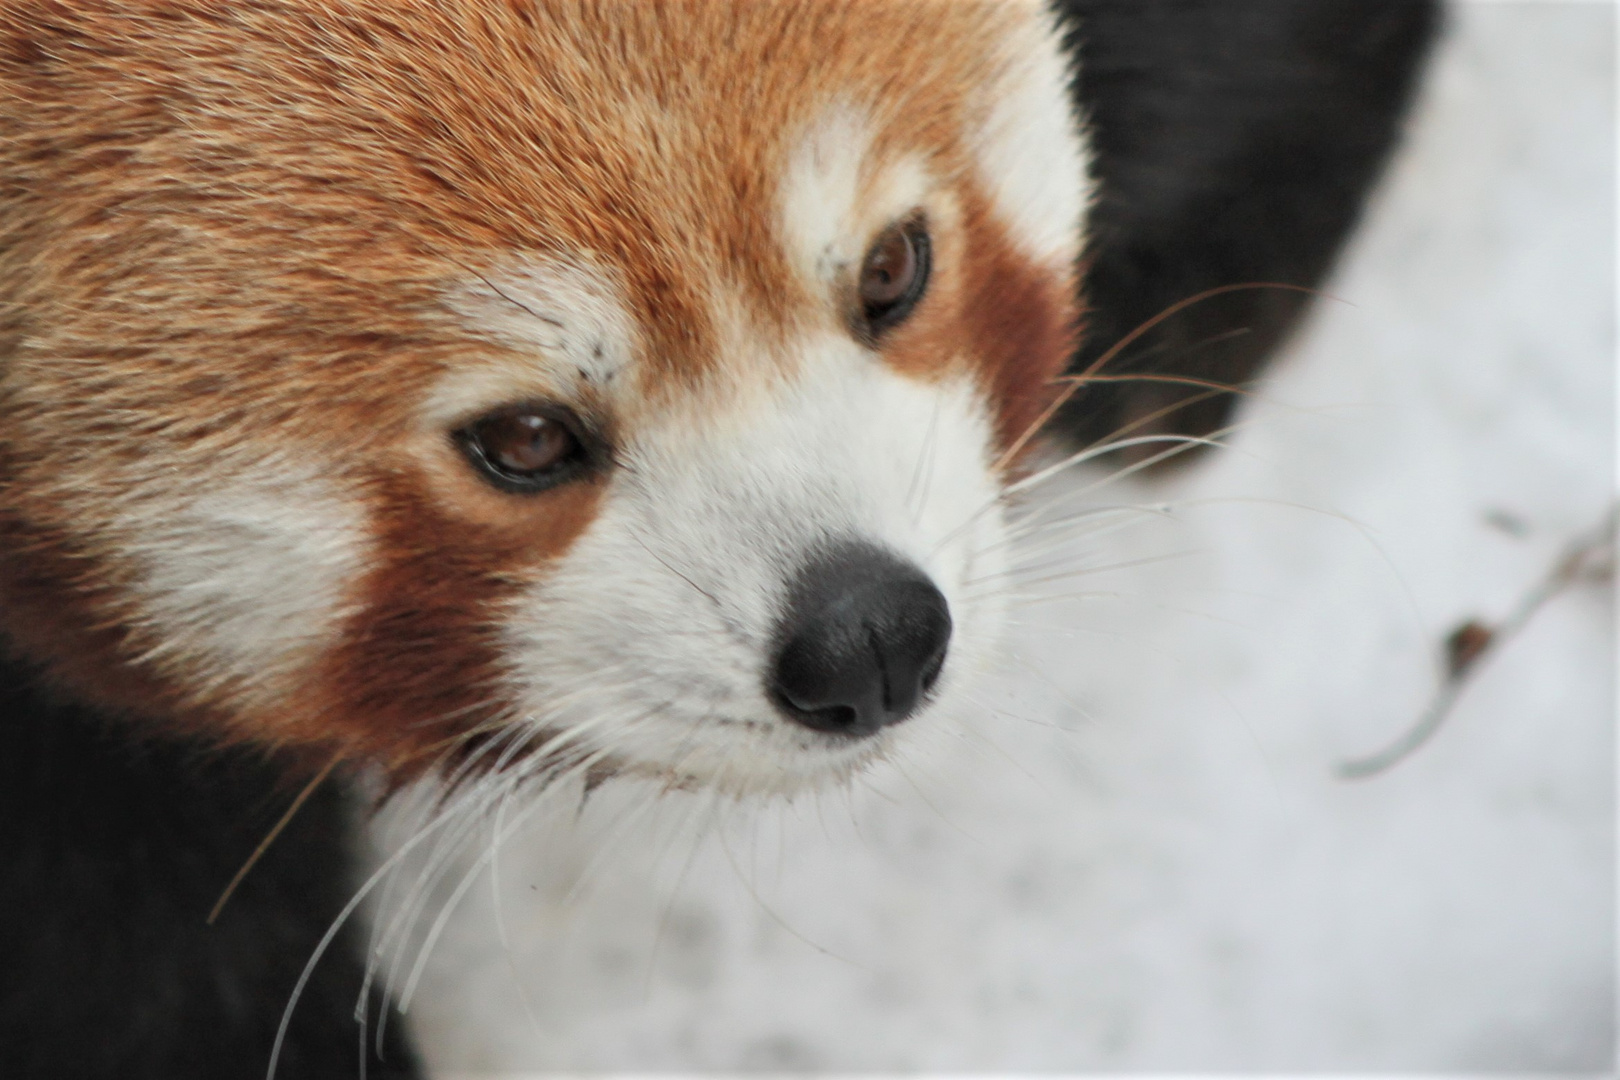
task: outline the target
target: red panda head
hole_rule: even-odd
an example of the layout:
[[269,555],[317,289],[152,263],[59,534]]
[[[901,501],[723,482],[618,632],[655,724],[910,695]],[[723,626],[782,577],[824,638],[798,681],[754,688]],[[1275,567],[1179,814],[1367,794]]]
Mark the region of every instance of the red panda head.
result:
[[1071,352],[1085,169],[1054,28],[1037,3],[783,2],[323,2],[6,5],[0,35],[0,612],[10,644],[72,691],[151,723],[377,762],[403,779],[494,738],[516,752],[738,790],[790,790],[882,753],[905,715],[965,707],[964,689],[997,631],[996,577],[1007,539],[997,498],[1004,472]]

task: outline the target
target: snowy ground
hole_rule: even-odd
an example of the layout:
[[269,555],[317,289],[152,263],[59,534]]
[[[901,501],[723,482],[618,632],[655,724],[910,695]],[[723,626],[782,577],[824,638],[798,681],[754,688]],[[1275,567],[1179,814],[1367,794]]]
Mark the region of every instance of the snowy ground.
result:
[[1349,302],[1324,304],[1248,413],[1234,447],[1169,480],[1095,487],[1099,475],[1071,477],[1049,505],[1170,505],[1171,511],[1095,518],[1118,530],[1072,533],[1059,552],[1029,554],[1072,571],[1182,552],[1177,558],[1032,585],[1005,674],[979,718],[856,791],[768,811],[721,810],[719,827],[695,841],[710,804],[609,786],[575,823],[570,805],[509,845],[494,889],[480,881],[449,923],[410,1011],[426,1053],[444,1076],[536,1070],[1612,1071],[1615,1051],[1615,648],[1613,587],[1589,582],[1562,593],[1481,668],[1437,737],[1402,764],[1368,781],[1337,780],[1336,763],[1383,746],[1419,715],[1438,679],[1439,641],[1465,617],[1500,618],[1551,565],[1566,540],[1601,520],[1615,491],[1615,11],[1605,3],[1471,3],[1459,7],[1409,142],[1331,291]]

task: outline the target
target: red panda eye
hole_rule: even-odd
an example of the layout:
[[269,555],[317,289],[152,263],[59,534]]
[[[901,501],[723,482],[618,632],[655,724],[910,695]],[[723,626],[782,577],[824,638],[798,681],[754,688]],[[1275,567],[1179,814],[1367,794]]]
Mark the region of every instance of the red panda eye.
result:
[[542,490],[573,478],[589,465],[589,455],[578,433],[578,422],[566,411],[547,406],[518,406],[491,413],[455,433],[468,456],[502,490],[527,493]]
[[863,261],[858,288],[866,332],[875,334],[900,322],[910,313],[925,289],[930,269],[930,250],[928,234],[920,221],[912,221],[890,227],[874,243]]

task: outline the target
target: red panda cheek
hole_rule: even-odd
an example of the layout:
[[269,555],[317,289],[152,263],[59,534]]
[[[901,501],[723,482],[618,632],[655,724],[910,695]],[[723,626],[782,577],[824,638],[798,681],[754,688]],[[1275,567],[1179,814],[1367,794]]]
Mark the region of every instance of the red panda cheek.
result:
[[377,529],[373,565],[355,590],[355,606],[314,684],[320,697],[311,710],[322,730],[307,735],[336,742],[386,765],[396,778],[405,779],[462,754],[495,725],[513,720],[512,672],[505,641],[508,613],[520,595],[541,579],[594,519],[601,496],[601,483],[576,483],[536,496],[510,496],[513,514],[499,528],[471,521],[445,509],[441,502],[400,482],[380,500],[372,517]]
[[970,206],[967,216],[968,249],[964,262],[964,298],[961,317],[994,409],[997,442],[1001,451],[1030,444],[1026,437],[1061,391],[1060,378],[1077,345],[1081,319],[1073,267],[1052,267],[1023,254],[1010,240],[1004,228],[980,206]]

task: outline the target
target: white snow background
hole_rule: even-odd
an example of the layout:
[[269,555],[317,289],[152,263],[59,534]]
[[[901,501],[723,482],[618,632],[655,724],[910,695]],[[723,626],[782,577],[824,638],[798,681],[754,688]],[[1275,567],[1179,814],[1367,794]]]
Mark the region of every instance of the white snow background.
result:
[[1550,601],[1521,634],[1487,656],[1434,740],[1383,775],[1347,783],[1334,766],[1387,744],[1419,716],[1441,676],[1441,641],[1464,618],[1499,619],[1607,509],[1615,491],[1616,15],[1608,3],[1472,3],[1457,5],[1405,145],[1328,290],[1345,302],[1323,302],[1247,408],[1233,445],[1168,478],[1097,486],[1103,473],[1075,474],[1045,492],[1050,516],[1101,504],[1169,509],[1098,516],[1052,551],[1037,537],[1025,555],[1077,574],[1028,588],[1007,662],[979,715],[856,786],[784,807],[730,807],[623,783],[551,806],[503,848],[496,879],[479,876],[444,927],[409,1013],[437,1076],[582,1071],[1613,1071],[1616,1034],[1615,638],[1612,584],[1580,583]]

